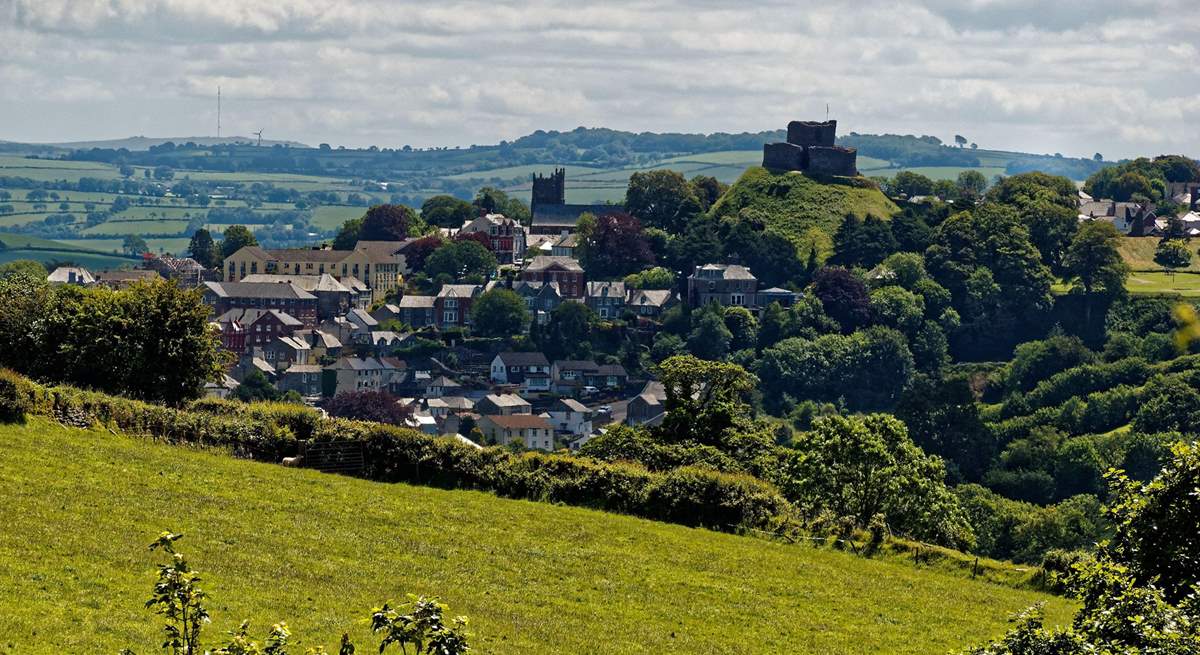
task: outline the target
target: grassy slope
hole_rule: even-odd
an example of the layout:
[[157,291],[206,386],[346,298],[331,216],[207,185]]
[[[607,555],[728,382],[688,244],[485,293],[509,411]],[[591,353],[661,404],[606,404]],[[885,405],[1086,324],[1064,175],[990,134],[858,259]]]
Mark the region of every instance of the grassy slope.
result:
[[343,630],[364,637],[362,618],[373,603],[409,592],[440,594],[456,611],[471,616],[476,645],[482,653],[610,653],[661,652],[940,653],[1003,632],[1008,614],[1037,600],[1048,600],[1051,621],[1063,622],[1070,607],[1066,601],[896,563],[868,560],[838,552],[708,532],[586,510],[499,499],[488,494],[381,484],[250,462],[93,431],[69,429],[38,419],[25,426],[0,426],[0,470],[5,472],[6,499],[0,508],[0,581],[0,653],[113,652],[128,645],[148,653],[155,643],[155,620],[141,607],[154,576],[154,558],[144,546],[161,528],[185,532],[184,548],[205,575],[215,617],[214,635],[247,616],[260,630],[274,620],[288,619],[302,646],[333,642]]
[[811,239],[805,235],[814,228],[831,236],[847,213],[890,217],[899,209],[877,189],[819,182],[799,173],[774,173],[762,167],[752,167],[747,170],[722,198],[717,201],[712,210],[717,217],[734,217],[743,209],[760,210],[768,219],[767,227],[786,235],[802,246]]

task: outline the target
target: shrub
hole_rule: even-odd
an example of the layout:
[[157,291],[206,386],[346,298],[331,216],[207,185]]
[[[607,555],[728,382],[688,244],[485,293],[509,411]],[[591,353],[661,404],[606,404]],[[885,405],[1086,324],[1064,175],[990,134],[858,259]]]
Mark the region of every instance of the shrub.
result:
[[0,369],[0,423],[23,423],[26,415],[34,411],[33,392],[33,386],[20,376],[6,369]]
[[362,442],[365,464],[362,476],[374,480],[489,491],[505,497],[579,505],[655,519],[726,530],[748,527],[773,529],[790,516],[788,503],[770,484],[751,477],[728,475],[706,468],[692,467],[669,473],[655,473],[633,463],[607,463],[588,458],[538,453],[514,453],[498,448],[480,449],[455,440],[428,436],[407,428],[343,419],[324,419],[314,410],[285,403],[240,403],[217,400],[198,400],[183,410],[67,387],[43,388],[11,372],[0,379],[12,379],[14,388],[25,387],[31,412],[45,415],[76,414],[131,434],[145,435],[170,443],[185,443],[229,449],[235,456],[270,462],[297,454],[304,442]]

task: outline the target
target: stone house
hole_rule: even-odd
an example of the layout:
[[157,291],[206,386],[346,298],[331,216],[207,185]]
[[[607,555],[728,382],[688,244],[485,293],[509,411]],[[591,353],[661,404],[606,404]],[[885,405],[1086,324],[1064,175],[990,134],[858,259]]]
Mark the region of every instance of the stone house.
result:
[[730,264],[708,264],[696,267],[694,273],[688,277],[688,301],[691,306],[698,307],[714,302],[726,307],[733,306],[755,308],[759,306],[757,295],[758,281],[745,266]]
[[557,433],[564,435],[574,435],[578,436],[591,434],[593,430],[592,419],[593,414],[592,410],[576,400],[567,398],[555,401],[547,411],[551,423]]
[[585,304],[590,308],[602,319],[616,318],[620,316],[625,306],[626,298],[626,288],[624,282],[616,281],[593,281],[586,284],[586,290]]
[[215,315],[220,316],[234,309],[256,309],[281,311],[299,320],[305,327],[314,327],[318,321],[317,298],[294,284],[286,283],[204,282],[202,286],[204,302],[212,307]]

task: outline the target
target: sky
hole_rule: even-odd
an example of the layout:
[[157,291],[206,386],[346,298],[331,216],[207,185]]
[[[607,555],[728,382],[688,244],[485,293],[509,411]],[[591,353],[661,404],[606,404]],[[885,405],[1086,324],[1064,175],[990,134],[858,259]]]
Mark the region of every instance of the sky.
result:
[[541,130],[568,130],[579,126],[662,132],[736,132],[778,129],[797,119],[837,118],[840,132],[932,134],[950,143],[958,133],[986,148],[1114,158],[1177,152],[1200,157],[1200,13],[1195,0],[946,0],[811,2],[490,0],[0,0],[0,140],[53,142],[134,136],[211,136],[216,134],[216,90],[223,89],[222,135],[247,135],[262,128],[264,139],[381,147],[489,144]]

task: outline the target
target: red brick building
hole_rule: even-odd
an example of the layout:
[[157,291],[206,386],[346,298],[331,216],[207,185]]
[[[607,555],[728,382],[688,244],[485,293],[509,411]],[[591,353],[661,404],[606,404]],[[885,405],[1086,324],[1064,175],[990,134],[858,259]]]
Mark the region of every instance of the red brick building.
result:
[[557,282],[560,292],[564,298],[583,299],[586,294],[586,280],[584,271],[578,261],[569,257],[539,255],[532,259],[524,268],[521,273],[521,280],[528,282],[539,282],[543,284]]

